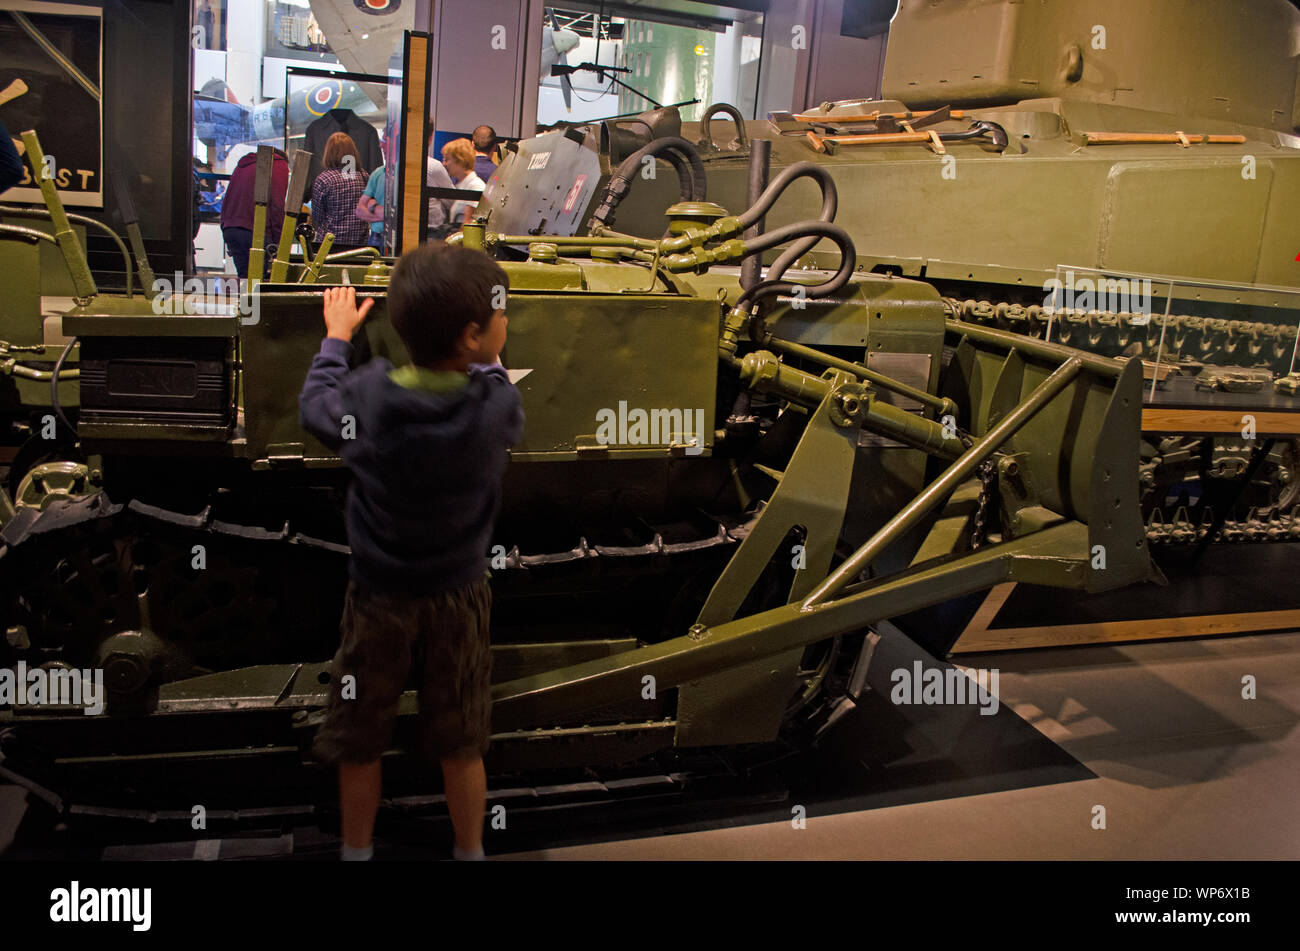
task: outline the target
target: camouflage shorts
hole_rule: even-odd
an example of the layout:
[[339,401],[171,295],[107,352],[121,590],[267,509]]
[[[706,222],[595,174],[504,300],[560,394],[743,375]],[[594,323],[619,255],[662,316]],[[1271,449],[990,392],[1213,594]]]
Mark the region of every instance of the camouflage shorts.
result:
[[[490,731],[490,688],[491,658],[489,640],[491,589],[485,577],[447,592],[426,596],[407,596],[371,591],[350,581],[341,624],[342,642],[333,662],[329,706],[312,748],[317,758],[327,763],[365,763],[378,759],[391,743],[401,693],[410,685],[418,691],[419,709],[416,752],[428,759],[481,755],[488,750]],[[348,673],[356,679],[345,684]]]

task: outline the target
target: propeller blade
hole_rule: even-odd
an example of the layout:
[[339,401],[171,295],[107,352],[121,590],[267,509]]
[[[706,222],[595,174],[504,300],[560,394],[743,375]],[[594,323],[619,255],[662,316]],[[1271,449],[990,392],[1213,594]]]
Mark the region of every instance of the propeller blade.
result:
[[[561,76],[561,85],[562,93],[566,108],[566,111],[571,112],[572,93],[573,89],[570,75],[566,74]],[[568,67],[567,52],[560,52],[558,59],[560,64]]]

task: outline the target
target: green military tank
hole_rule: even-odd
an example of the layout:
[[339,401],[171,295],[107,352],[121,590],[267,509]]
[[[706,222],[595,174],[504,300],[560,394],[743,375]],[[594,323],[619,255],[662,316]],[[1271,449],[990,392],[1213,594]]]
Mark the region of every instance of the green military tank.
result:
[[[947,316],[1144,364],[1150,406],[1215,407],[1237,413],[1294,411],[1300,314],[1300,231],[1294,210],[1300,194],[1300,115],[1294,47],[1300,36],[1300,11],[1286,0],[1069,3],[1064,0],[902,0],[890,26],[881,98],[844,101],[748,124],[725,103],[708,107],[701,123],[682,123],[674,107],[588,126],[588,157],[531,173],[555,178],[559,197],[581,186],[583,200],[566,216],[559,202],[525,222],[519,207],[527,177],[507,159],[486,199],[494,219],[582,231],[610,223],[641,237],[661,234],[663,206],[689,195],[736,208],[744,204],[753,148],[770,149],[773,170],[810,160],[831,173],[842,197],[837,221],[853,236],[861,271],[923,280],[940,290]],[[1264,439],[1246,439],[1240,425],[1193,433],[1162,431],[1154,421],[1144,428],[1143,507],[1154,540],[1166,543],[1207,538],[1265,541],[1300,538],[1300,443],[1293,423],[1279,431],[1257,461]],[[621,163],[650,140],[677,136],[676,176],[638,168],[607,195]],[[1210,400],[1197,377],[1230,380],[1238,367],[1272,377],[1254,401]],[[785,226],[820,202],[814,187],[801,182],[767,218],[768,227]],[[557,130],[523,143],[519,155],[575,150],[578,130]],[[837,254],[825,241],[799,257],[801,267],[832,267]],[[1236,482],[1249,468],[1250,483],[1238,493]]]
[[[932,609],[973,612],[970,597],[1007,580],[1096,593],[1155,578],[1137,495],[1141,367],[954,318],[936,288],[922,281],[858,271],[853,239],[835,222],[840,190],[820,166],[793,163],[731,212],[707,201],[672,204],[664,238],[499,233],[486,213],[463,231],[463,242],[498,256],[509,278],[510,335],[503,358],[518,385],[529,422],[508,470],[502,515],[493,544],[494,770],[633,760],[654,752],[763,742],[821,727],[863,687],[872,623]],[[389,262],[290,261],[285,250],[274,272],[235,307],[188,314],[175,294],[133,299],[95,293],[62,316],[63,330],[80,346],[79,408],[68,413],[64,482],[50,477],[0,508],[0,663],[78,680],[77,671],[103,670],[108,704],[98,717],[78,706],[18,705],[0,711],[6,769],[59,789],[86,771],[112,767],[130,789],[148,769],[300,761],[327,695],[348,553],[340,515],[347,474],[339,458],[299,428],[297,392],[321,337],[322,281],[355,283],[377,301],[358,340],[356,360],[407,358],[383,313]],[[819,239],[839,249],[833,272],[769,270],[762,281],[741,264],[775,248],[788,263]],[[762,232],[761,225],[805,179],[820,189],[823,213]],[[961,631],[961,623],[913,625],[923,645],[942,655]],[[75,242],[62,243],[74,271],[82,266]],[[413,693],[402,701],[403,731],[413,718]]]

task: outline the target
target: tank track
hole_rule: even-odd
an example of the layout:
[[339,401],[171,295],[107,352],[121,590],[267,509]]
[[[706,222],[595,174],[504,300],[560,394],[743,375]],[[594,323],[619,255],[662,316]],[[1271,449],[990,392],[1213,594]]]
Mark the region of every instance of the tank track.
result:
[[[1143,354],[1155,354],[1161,347],[1160,335],[1164,326],[1163,357],[1173,363],[1187,357],[1204,362],[1213,360],[1242,365],[1266,365],[1277,372],[1288,373],[1296,345],[1297,327],[1249,321],[1218,319],[1186,315],[1150,316],[1135,313],[1062,310],[1053,315],[1041,305],[991,300],[944,297],[943,302],[950,318],[1044,339],[1051,323],[1053,342],[1108,356],[1117,356],[1135,343],[1141,345]],[[1300,503],[1250,507],[1243,518],[1226,518],[1214,541],[1240,544],[1300,540]],[[1162,488],[1152,482],[1144,484],[1143,510],[1147,513],[1147,541],[1164,546],[1201,544],[1213,525],[1214,511],[1208,508],[1193,517],[1186,506],[1177,507],[1170,518],[1152,501]],[[1293,483],[1300,478],[1293,465],[1288,473]],[[1159,454],[1142,469],[1153,468],[1159,461]],[[1283,493],[1294,497],[1293,489]]]
[[[1216,539],[1217,543],[1242,543],[1300,541],[1300,506],[1287,513],[1260,518],[1254,515],[1242,520],[1226,519]],[[1179,507],[1168,521],[1160,510],[1156,510],[1148,521],[1146,531],[1148,542],[1165,545],[1193,545],[1203,542],[1213,523],[1213,510],[1208,508],[1199,524],[1193,524],[1186,507]]]
[[[287,520],[279,531],[213,519],[210,506],[194,516],[133,500],[123,504],[114,503],[102,492],[43,511],[24,506],[0,532],[0,560],[30,537],[41,536],[93,521],[112,520],[127,510],[144,518],[200,533],[229,536],[242,539],[306,547],[348,556],[351,549],[346,545],[292,531]],[[681,553],[737,543],[742,540],[758,517],[756,512],[741,524],[729,527],[722,521],[713,519],[718,529],[714,535],[691,541],[667,543],[659,533],[646,545],[621,547],[589,544],[583,537],[573,549],[551,553],[524,555],[515,545],[503,557],[507,568],[533,567],[600,557],[623,558]]]
[[1053,342],[1109,356],[1117,356],[1135,343],[1142,345],[1143,354],[1156,354],[1164,332],[1163,359],[1173,362],[1185,359],[1245,366],[1266,366],[1278,373],[1288,374],[1296,345],[1297,326],[1186,315],[1148,315],[1126,312],[1109,312],[1062,309],[1051,315],[1048,308],[1035,304],[1028,305],[1007,301],[943,298],[950,317],[1043,339],[1051,322]]
[[[277,530],[216,519],[211,505],[192,515],[135,500],[117,504],[103,491],[41,509],[21,506],[0,533],[0,629],[8,629],[0,653],[15,653],[48,662],[84,664],[115,634],[141,624],[136,592],[148,592],[147,614],[163,640],[176,648],[178,671],[188,674],[250,663],[297,661],[319,650],[320,633],[335,628],[338,614],[320,599],[301,593],[305,584],[331,578],[329,589],[341,604],[349,546],[294,530],[287,521]],[[659,559],[739,544],[759,516],[758,512],[726,521],[700,513],[702,527],[712,522],[715,532],[670,542],[656,532],[647,544],[621,547],[591,544],[583,537],[569,550],[531,554],[494,547],[495,568],[551,571],[550,567],[584,561],[583,571],[597,571],[602,561],[624,574],[638,559]],[[190,555],[202,546],[205,570],[194,569]]]

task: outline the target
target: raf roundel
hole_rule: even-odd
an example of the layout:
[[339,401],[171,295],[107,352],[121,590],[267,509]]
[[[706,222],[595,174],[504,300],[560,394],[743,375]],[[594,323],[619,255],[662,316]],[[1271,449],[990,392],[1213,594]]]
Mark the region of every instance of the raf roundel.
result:
[[336,80],[328,80],[311,88],[306,94],[306,104],[308,111],[317,116],[322,116],[337,105],[341,99],[342,93],[342,83]]
[[401,0],[352,0],[356,8],[367,14],[379,16],[385,16],[395,12],[401,7]]

